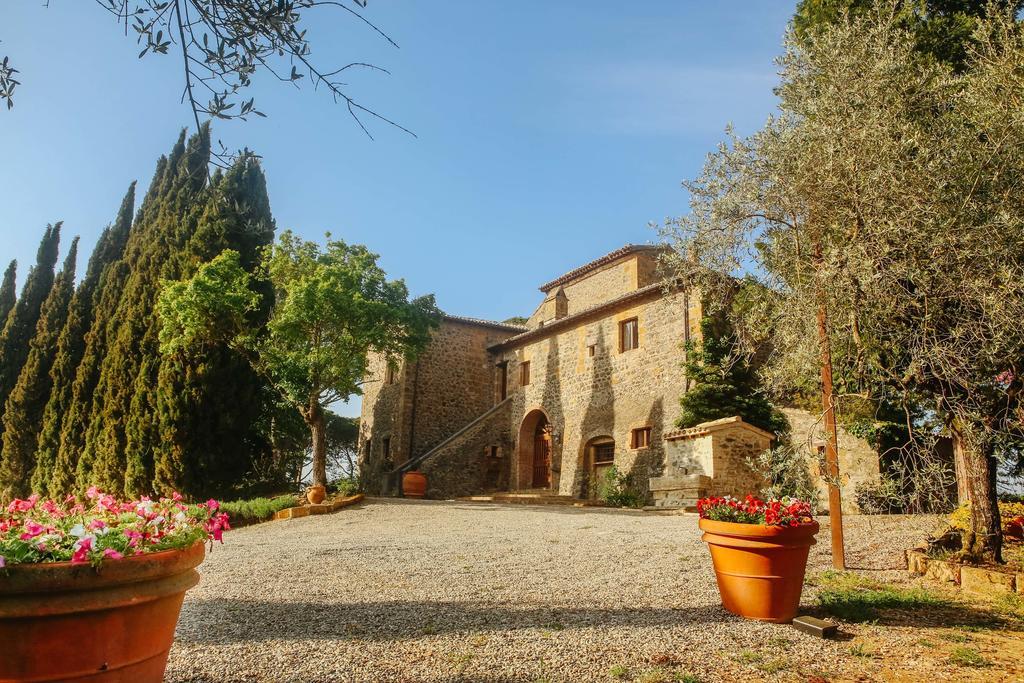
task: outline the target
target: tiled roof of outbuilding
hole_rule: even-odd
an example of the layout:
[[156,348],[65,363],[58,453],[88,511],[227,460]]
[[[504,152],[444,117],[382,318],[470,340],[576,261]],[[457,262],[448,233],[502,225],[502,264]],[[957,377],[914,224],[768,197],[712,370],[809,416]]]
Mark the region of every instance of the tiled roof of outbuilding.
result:
[[666,250],[667,246],[661,245],[644,245],[628,244],[597,259],[571,270],[557,278],[540,286],[539,291],[546,292],[558,285],[568,282],[602,266],[611,263],[620,258],[638,252]]
[[444,314],[444,319],[450,321],[457,322],[488,327],[520,333],[528,329],[524,326],[469,317]]

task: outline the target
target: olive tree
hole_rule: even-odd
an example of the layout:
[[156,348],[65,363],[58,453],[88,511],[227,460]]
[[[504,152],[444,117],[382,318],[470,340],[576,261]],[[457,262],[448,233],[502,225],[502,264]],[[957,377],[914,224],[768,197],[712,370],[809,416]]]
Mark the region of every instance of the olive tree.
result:
[[358,394],[367,370],[367,358],[370,351],[392,358],[415,355],[425,347],[440,316],[432,295],[410,300],[406,285],[400,280],[388,280],[375,255],[362,246],[329,239],[324,247],[286,232],[266,251],[260,274],[272,284],[275,295],[271,316],[265,327],[254,327],[247,322],[262,304],[249,275],[240,265],[237,252],[226,251],[202,266],[190,280],[164,283],[158,303],[162,354],[190,353],[204,344],[224,339],[245,352],[255,367],[300,414],[311,434],[314,485],[327,484],[327,406]]
[[1019,322],[1024,314],[1024,162],[1024,86],[1024,43],[1012,12],[997,12],[979,21],[967,68],[958,74],[948,65],[920,56],[912,35],[901,27],[897,4],[882,2],[879,7],[799,40],[790,34],[781,64],[780,112],[749,139],[734,135],[709,157],[702,176],[685,184],[691,194],[691,213],[666,225],[680,275],[702,286],[712,300],[724,301],[735,288],[733,277],[745,273],[759,281],[758,301],[744,306],[734,324],[746,351],[767,345],[771,355],[763,368],[765,382],[782,396],[813,384],[822,360],[819,334],[826,333],[837,370],[837,394],[909,406],[925,398],[947,427],[966,463],[962,474],[972,498],[972,531],[966,536],[966,552],[981,559],[1000,560],[1001,537],[995,486],[996,457],[1021,441],[1020,365],[1024,358],[1024,337]]

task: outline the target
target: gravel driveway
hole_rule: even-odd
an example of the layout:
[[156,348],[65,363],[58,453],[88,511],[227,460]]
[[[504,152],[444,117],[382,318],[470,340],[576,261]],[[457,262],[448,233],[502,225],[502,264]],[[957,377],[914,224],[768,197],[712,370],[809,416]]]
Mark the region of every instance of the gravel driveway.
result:
[[[849,655],[851,644],[807,638],[790,627],[738,620],[721,609],[707,550],[699,538],[696,515],[667,516],[628,511],[376,499],[331,515],[264,524],[229,532],[225,545],[217,545],[202,566],[203,581],[187,595],[167,673],[168,681],[545,681],[673,680],[662,673],[687,671],[704,680],[805,680],[819,672],[849,672],[862,665]],[[935,524],[924,517],[848,517],[848,562],[852,567],[895,570],[903,566],[902,552]],[[828,533],[824,523],[809,571],[830,566]]]

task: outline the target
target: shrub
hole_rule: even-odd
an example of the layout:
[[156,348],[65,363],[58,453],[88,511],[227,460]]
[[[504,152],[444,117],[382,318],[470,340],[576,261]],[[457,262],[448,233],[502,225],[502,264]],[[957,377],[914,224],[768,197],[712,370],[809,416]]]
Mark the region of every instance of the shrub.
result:
[[221,505],[222,509],[229,514],[230,518],[237,526],[262,522],[271,519],[275,513],[280,510],[299,505],[296,495],[288,494],[272,498],[259,497],[251,499],[226,502]]
[[639,490],[632,475],[622,475],[616,466],[612,465],[604,474],[603,478],[599,485],[598,496],[602,501],[611,506],[618,507],[640,508],[644,506],[645,496]]
[[800,450],[787,443],[772,449],[766,450],[755,457],[746,459],[746,464],[768,484],[758,492],[766,499],[779,499],[786,497],[808,501],[812,511],[819,510],[819,492],[811,478],[807,459]]
[[328,492],[337,493],[343,496],[350,496],[358,493],[361,487],[359,479],[355,477],[341,477],[329,483],[327,487]]
[[[998,504],[1001,521],[1004,526],[1003,530],[1005,534],[1015,537],[1020,537],[1024,521],[1024,503],[1001,500]],[[971,518],[970,503],[968,502],[955,509],[949,516],[949,521],[951,526],[961,532],[969,531],[971,527]]]

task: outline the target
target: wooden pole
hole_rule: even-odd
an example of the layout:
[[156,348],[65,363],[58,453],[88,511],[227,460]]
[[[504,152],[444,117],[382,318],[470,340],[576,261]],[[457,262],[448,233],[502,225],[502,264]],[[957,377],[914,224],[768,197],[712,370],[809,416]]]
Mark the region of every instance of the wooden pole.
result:
[[841,492],[839,486],[838,441],[833,389],[832,368],[826,306],[822,295],[819,299],[817,313],[818,331],[821,356],[821,373],[823,406],[827,433],[826,456],[826,471],[829,495],[829,511],[834,569],[845,570],[845,557],[841,501]]

